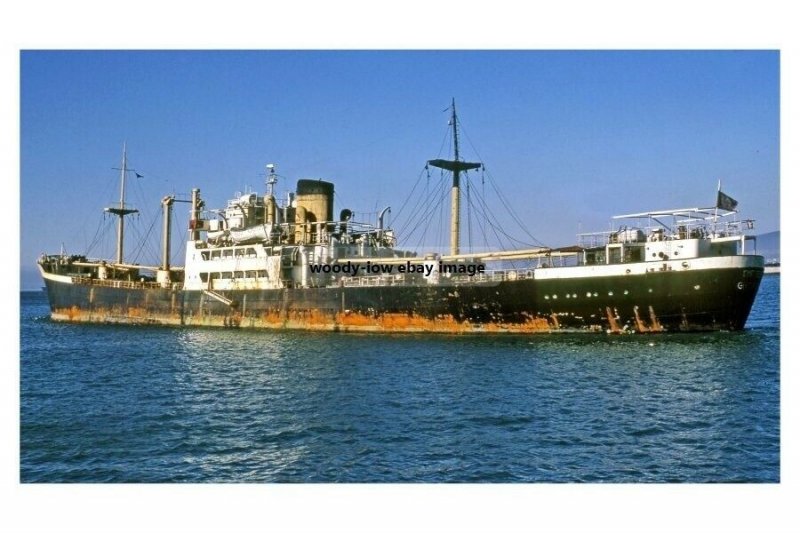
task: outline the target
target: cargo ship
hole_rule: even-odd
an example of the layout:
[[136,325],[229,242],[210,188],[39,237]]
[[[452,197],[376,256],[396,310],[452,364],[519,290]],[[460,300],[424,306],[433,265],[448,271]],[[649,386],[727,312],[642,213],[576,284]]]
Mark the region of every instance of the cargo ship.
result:
[[[70,322],[367,332],[448,333],[545,333],[573,331],[623,333],[743,330],[764,273],[764,258],[756,254],[752,220],[739,220],[736,201],[718,187],[716,206],[662,210],[613,217],[615,230],[580,234],[576,246],[557,248],[538,246],[520,249],[463,253],[461,249],[461,177],[483,165],[461,159],[459,152],[459,123],[453,101],[448,129],[452,126],[452,158],[427,160],[427,165],[446,173],[450,199],[449,251],[421,253],[398,248],[396,231],[386,223],[387,208],[377,214],[376,222],[359,222],[349,208],[334,214],[334,183],[300,178],[294,192],[279,200],[274,193],[278,177],[274,165],[267,165],[266,191],[237,195],[221,210],[207,210],[197,187],[184,199],[166,195],[161,202],[163,221],[160,265],[127,264],[124,255],[125,217],[137,212],[124,201],[128,154],[123,147],[119,203],[104,210],[117,218],[116,259],[92,259],[85,255],[43,254],[37,261],[48,295],[52,320]],[[170,265],[172,210],[176,202],[190,203],[184,266]]]

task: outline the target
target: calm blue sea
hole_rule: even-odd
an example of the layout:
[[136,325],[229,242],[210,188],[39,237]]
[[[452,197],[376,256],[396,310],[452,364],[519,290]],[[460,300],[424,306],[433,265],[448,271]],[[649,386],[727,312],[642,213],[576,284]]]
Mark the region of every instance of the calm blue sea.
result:
[[75,325],[51,323],[44,293],[28,292],[21,294],[21,482],[779,482],[779,413],[779,276],[766,276],[745,333],[673,335],[549,335],[518,337],[386,336]]

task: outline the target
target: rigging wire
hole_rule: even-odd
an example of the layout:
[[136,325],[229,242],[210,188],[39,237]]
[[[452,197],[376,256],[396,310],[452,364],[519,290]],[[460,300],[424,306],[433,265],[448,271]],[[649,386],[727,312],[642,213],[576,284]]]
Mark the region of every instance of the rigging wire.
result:
[[[522,245],[527,247],[546,246],[530,232],[522,218],[514,209],[511,202],[503,193],[494,177],[482,164],[479,188],[468,171],[463,173],[466,202],[466,234],[468,249],[474,251],[475,243],[473,226],[478,230],[486,248],[490,250],[489,235],[493,234],[497,246],[504,250]],[[443,170],[432,191],[430,188],[430,171],[427,164],[419,174],[411,190],[392,220],[403,222],[397,234],[402,236],[401,241],[409,244],[417,238],[417,247],[422,247],[434,228],[433,242],[442,249],[446,240],[445,228],[450,227],[444,223],[448,187]],[[518,226],[527,239],[523,240],[510,234],[508,224],[501,223],[494,210],[489,207],[488,195],[494,196],[497,200],[490,203],[500,205],[507,212],[511,222]],[[450,158],[454,156],[452,143],[448,142],[452,139],[453,123],[449,122],[438,153],[440,157],[448,145]],[[483,161],[468,132],[464,129],[460,119],[456,117],[456,126],[474,153]],[[426,177],[424,192],[420,197],[421,186],[423,173]],[[410,201],[413,196],[418,197],[415,202]],[[450,105],[445,111],[452,110]]]
[[[420,172],[414,185],[409,193],[406,197],[401,207],[397,212],[395,218],[400,219],[403,212],[410,199],[414,196],[414,192],[421,181],[421,179],[424,172],[426,176],[426,194],[430,179],[430,172],[427,162]],[[440,157],[444,148],[447,144],[450,137],[450,130],[448,128],[444,136],[440,147],[436,157]],[[399,232],[402,234],[407,226],[414,221],[415,217],[416,209],[412,208],[412,214],[408,216],[404,225]],[[417,196],[418,200],[415,206],[419,206],[419,196]]]
[[[397,212],[397,217],[399,218],[403,212],[409,201],[412,197],[417,187],[420,183],[423,175],[428,169],[426,165],[420,172],[410,192],[406,197],[401,206]],[[429,180],[430,175],[428,171],[427,175]]]
[[540,246],[547,246],[539,240],[528,231],[525,225],[513,209],[509,201],[505,197],[502,192],[496,184],[491,174],[487,172],[490,184],[495,191],[498,197],[505,208],[512,218],[528,237]]
[[[145,250],[145,246],[147,249],[148,258],[152,260],[152,242],[150,242],[150,236],[158,218],[153,216],[144,238],[139,230],[138,225],[132,224],[131,227],[139,241],[139,247],[134,249],[133,258],[131,262],[135,264],[137,263]],[[158,260],[154,263],[157,264]]]
[[496,224],[492,222],[494,215],[485,203],[484,198],[478,198],[479,202],[483,209],[486,221],[497,239],[499,247],[503,250],[507,249],[503,244],[503,240],[500,236],[500,233],[502,233],[507,237],[509,236],[503,232],[499,223]]
[[[424,168],[426,175],[424,194],[423,198],[431,198],[430,179],[430,172],[427,163]],[[426,223],[421,238],[420,236],[420,241],[424,240],[425,236],[427,232],[428,226]],[[419,248],[419,242],[416,247]]]
[[494,231],[498,231],[508,238],[510,240],[526,246],[538,246],[538,245],[523,241],[520,240],[510,235],[502,229],[503,225],[496,217],[488,205],[485,198],[478,198],[479,202],[483,209],[483,212],[487,215],[486,217],[487,221]]
[[[527,236],[533,240],[539,246],[547,246],[530,233],[524,223],[503,194],[501,189],[497,186],[491,173],[486,170],[484,165],[482,169],[482,184],[483,182],[483,175],[488,176],[490,184],[495,191],[500,201],[513,220]],[[484,161],[471,139],[466,129],[461,126],[461,131],[471,148],[475,153],[480,161]],[[461,125],[460,119],[458,124]]]
[[[160,246],[150,240],[154,228],[159,219],[161,211],[159,207],[151,208],[147,206],[161,206],[156,200],[149,201],[144,189],[139,180],[144,177],[132,168],[127,170],[136,174],[132,186],[128,186],[128,194],[133,196],[135,203],[130,203],[126,197],[125,207],[130,207],[136,203],[142,207],[136,217],[128,217],[126,224],[127,234],[139,241],[132,251],[133,262],[138,262],[143,255],[151,258],[156,257],[155,265],[160,263]],[[110,257],[113,252],[108,251],[116,248],[116,241],[110,242],[111,229],[118,223],[117,217],[108,215],[104,210],[91,241],[85,248],[85,256],[90,256],[96,249],[99,256]],[[103,179],[104,186],[99,198],[110,197],[116,180]],[[143,236],[140,228],[141,216],[151,221],[149,226]],[[107,205],[118,206],[119,200],[108,202]],[[168,180],[156,176],[159,180],[168,181]],[[180,246],[177,254],[182,253]],[[127,182],[132,181],[126,175]]]
[[[422,234],[416,247],[421,247],[428,231],[436,220],[434,218],[438,210],[440,214],[439,219],[439,227],[441,224],[441,213],[446,195],[446,187],[443,181],[440,181],[437,188],[430,194],[425,206],[425,210],[419,218],[419,223],[409,232],[408,240],[413,236],[417,228],[422,227]],[[436,235],[434,238],[438,238]]]
[[103,213],[100,218],[98,225],[93,238],[91,242],[86,249],[85,255],[89,257],[93,249],[105,239],[107,231],[109,230],[110,222],[109,218]]
[[[498,243],[500,243],[500,248],[504,250],[506,249],[502,244],[502,240],[499,235],[497,227],[491,223],[489,216],[482,217],[483,219],[489,226],[496,238]],[[484,238],[484,242],[487,249],[491,249],[488,238],[486,234],[486,224],[480,227]],[[517,268],[516,267],[512,259],[511,264],[513,268]],[[476,210],[484,211],[477,207],[476,206]],[[476,217],[477,221],[481,219]],[[502,230],[498,230],[502,233]]]
[[[414,185],[393,219],[401,220],[405,209],[421,181],[423,173],[426,177],[424,193],[421,197],[417,194],[417,200],[397,233],[404,236],[401,241],[410,242],[417,229],[422,225],[423,229],[417,246],[421,247],[430,227],[434,221],[433,217],[438,207],[440,211],[435,239],[441,244],[441,218],[446,191],[442,181],[439,182],[432,195],[429,190],[430,182],[430,170],[428,164],[426,163],[416,180]],[[445,146],[450,146],[451,129],[447,127],[436,157],[440,158]],[[450,106],[442,111],[445,112],[450,111]],[[410,233],[405,233],[408,228]]]
[[429,229],[433,226],[434,220],[434,215],[438,206],[439,188],[429,193],[424,205],[420,206],[421,213],[416,218],[419,222],[409,232],[405,241],[410,243],[415,236],[419,235],[417,246],[426,239]]
[[[428,173],[428,182],[426,182],[426,192],[424,196],[418,198],[417,203],[412,211],[399,231],[400,235],[404,234],[409,225],[413,223],[415,225],[410,230],[413,234],[414,228],[418,226],[419,218],[422,218],[422,222],[426,220],[429,212],[430,207],[434,204],[438,196],[438,187],[436,190],[436,194],[428,194],[428,183],[430,179],[430,175],[426,165],[426,170]],[[441,184],[438,185],[440,188]]]
[[[103,227],[107,220],[104,212],[103,212],[94,235],[91,242],[87,245],[86,245],[84,237],[84,255],[88,257],[94,248],[106,237],[105,232],[108,231],[108,227]],[[101,182],[103,186],[97,198],[105,198],[110,197],[114,181],[105,178],[101,178]],[[86,227],[90,226],[92,218],[90,213],[86,213],[83,217],[83,221],[81,225],[83,231],[85,232]]]
[[[475,216],[476,224],[481,233],[483,240],[483,245],[486,249],[490,248],[489,240],[486,234],[486,224],[484,223],[488,217]],[[474,203],[471,198],[468,198],[468,203],[474,210],[480,214],[482,214],[482,210],[477,207]]]

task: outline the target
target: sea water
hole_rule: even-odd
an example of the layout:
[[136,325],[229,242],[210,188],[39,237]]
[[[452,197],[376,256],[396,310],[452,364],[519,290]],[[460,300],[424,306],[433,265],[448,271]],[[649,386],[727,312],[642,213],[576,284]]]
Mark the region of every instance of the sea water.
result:
[[51,322],[44,292],[21,293],[20,476],[22,482],[779,482],[779,404],[780,370],[779,276],[765,276],[745,331],[734,333],[607,336],[603,334],[554,334],[509,336],[371,335],[66,324]]

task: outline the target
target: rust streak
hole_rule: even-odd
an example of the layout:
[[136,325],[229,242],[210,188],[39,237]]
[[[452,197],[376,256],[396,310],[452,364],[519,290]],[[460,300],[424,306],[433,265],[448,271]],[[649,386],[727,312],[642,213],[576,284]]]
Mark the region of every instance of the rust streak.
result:
[[610,327],[610,331],[613,333],[619,333],[621,330],[614,312],[607,305],[606,312]]
[[649,307],[649,311],[651,322],[650,331],[658,332],[664,330],[658,319],[656,314],[651,304]]
[[[461,334],[466,333],[514,333],[518,334],[550,332],[555,328],[546,317],[528,317],[525,321],[517,323],[475,323],[468,321],[459,321],[451,316],[439,316],[431,318],[416,314],[398,313],[387,313],[376,315],[371,313],[339,312],[333,310],[299,309],[286,311],[274,310],[245,316],[237,311],[221,314],[201,314],[184,316],[182,321],[179,313],[157,313],[142,307],[122,307],[83,309],[76,307],[54,309],[51,315],[53,320],[83,322],[204,326],[225,327],[248,327],[258,329],[287,329],[364,332],[431,333]],[[556,330],[559,324],[553,315]]]
[[644,323],[639,314],[639,309],[637,305],[633,308],[635,320],[637,332],[642,333],[649,332],[650,328]]

